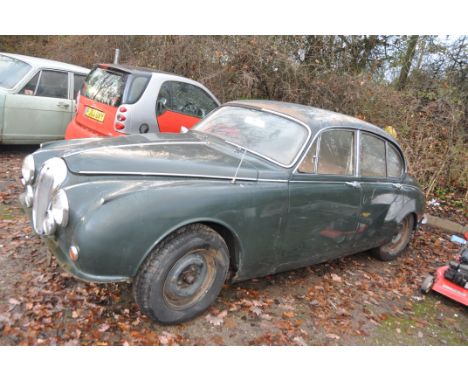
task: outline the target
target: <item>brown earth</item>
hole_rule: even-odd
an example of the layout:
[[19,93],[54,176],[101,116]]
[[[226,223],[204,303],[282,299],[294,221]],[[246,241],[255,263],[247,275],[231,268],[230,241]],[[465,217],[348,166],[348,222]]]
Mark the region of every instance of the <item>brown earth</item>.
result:
[[[132,298],[130,284],[92,284],[79,281],[64,273],[53,260],[49,265],[46,247],[33,232],[18,202],[18,195],[23,189],[18,180],[22,158],[37,147],[1,147],[0,158],[0,345],[120,345],[284,345],[351,345],[355,344],[468,345],[468,314],[466,308],[434,293],[425,296],[420,294],[419,286],[425,275],[456,256],[458,247],[448,241],[450,235],[425,226],[416,234],[408,250],[398,259],[391,263],[380,262],[363,253],[315,266],[237,284],[226,286],[212,308],[205,314],[187,323],[174,326],[162,326],[152,322],[140,313]],[[461,224],[467,224],[462,210],[450,207],[449,213]]]

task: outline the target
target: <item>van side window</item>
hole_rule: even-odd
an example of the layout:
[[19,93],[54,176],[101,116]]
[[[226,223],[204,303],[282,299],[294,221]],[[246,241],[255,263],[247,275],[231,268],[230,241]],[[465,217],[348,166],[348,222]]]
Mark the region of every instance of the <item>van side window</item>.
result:
[[385,141],[373,135],[362,132],[360,140],[360,158],[359,156],[360,164],[359,166],[360,170],[360,176],[367,177],[386,177],[386,169],[385,146]]
[[347,130],[333,130],[329,131],[326,131],[321,134],[318,146],[318,174],[335,175],[342,175],[351,176],[354,172],[354,132]]
[[41,75],[37,89],[35,95],[37,96],[46,97],[68,99],[68,73],[64,72],[47,70],[42,70]]
[[387,143],[387,177],[399,177],[403,174],[404,168],[403,161],[400,154],[392,144]]

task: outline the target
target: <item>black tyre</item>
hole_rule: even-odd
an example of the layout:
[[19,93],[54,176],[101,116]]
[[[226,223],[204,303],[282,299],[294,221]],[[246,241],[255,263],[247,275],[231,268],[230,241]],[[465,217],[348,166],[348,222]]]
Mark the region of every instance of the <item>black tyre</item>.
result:
[[434,277],[430,275],[428,275],[424,280],[421,285],[420,289],[422,293],[427,294],[431,289],[434,283]]
[[154,320],[164,324],[175,324],[189,320],[205,311],[216,299],[225,281],[229,267],[229,254],[227,246],[224,240],[217,232],[202,224],[195,224],[183,228],[171,235],[156,247],[141,266],[134,283],[133,289],[135,299],[142,312]]
[[413,231],[414,223],[414,219],[413,215],[407,215],[402,221],[399,226],[397,231],[390,242],[380,247],[376,248],[372,250],[372,254],[378,259],[384,261],[389,261],[393,260],[399,256],[406,248],[411,238]]

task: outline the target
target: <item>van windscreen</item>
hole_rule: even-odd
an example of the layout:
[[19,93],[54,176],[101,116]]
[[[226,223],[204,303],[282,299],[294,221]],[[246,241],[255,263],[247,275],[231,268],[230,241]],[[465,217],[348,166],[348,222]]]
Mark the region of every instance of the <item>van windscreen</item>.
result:
[[84,84],[82,93],[85,97],[98,102],[117,107],[121,104],[127,76],[126,74],[115,71],[110,71],[97,67],[91,71]]

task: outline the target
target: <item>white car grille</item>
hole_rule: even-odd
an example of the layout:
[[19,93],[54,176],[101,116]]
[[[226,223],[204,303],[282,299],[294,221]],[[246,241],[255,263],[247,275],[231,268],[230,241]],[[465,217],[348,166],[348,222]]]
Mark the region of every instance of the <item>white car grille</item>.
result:
[[46,213],[50,203],[50,199],[52,195],[53,183],[53,173],[50,167],[45,164],[40,171],[36,182],[36,186],[34,194],[32,213],[33,222],[33,226],[35,230],[38,234],[43,234],[43,223],[46,216]]

